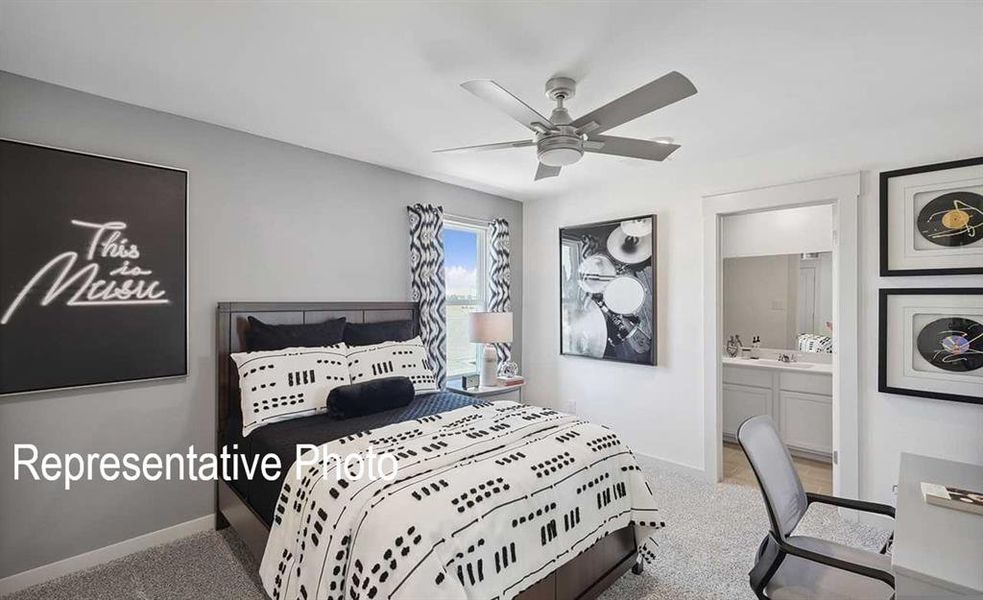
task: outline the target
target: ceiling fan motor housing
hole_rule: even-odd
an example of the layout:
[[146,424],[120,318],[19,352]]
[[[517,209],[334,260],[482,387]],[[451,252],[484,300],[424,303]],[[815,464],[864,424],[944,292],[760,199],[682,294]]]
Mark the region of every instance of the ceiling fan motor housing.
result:
[[570,165],[579,161],[583,155],[583,140],[572,126],[558,126],[556,131],[537,135],[537,153],[540,162],[548,166],[559,167]]

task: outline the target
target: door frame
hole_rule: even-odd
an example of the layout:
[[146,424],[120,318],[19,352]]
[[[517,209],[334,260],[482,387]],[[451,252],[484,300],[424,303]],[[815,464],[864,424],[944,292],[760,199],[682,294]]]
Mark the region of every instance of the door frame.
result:
[[724,343],[722,327],[722,295],[721,220],[723,216],[816,205],[831,205],[833,209],[833,333],[834,343],[833,366],[833,490],[836,495],[859,498],[860,477],[859,456],[859,336],[858,325],[859,295],[858,212],[861,178],[858,172],[753,189],[707,195],[703,196],[704,287],[704,467],[707,478],[714,482],[722,481],[722,366],[721,355]]

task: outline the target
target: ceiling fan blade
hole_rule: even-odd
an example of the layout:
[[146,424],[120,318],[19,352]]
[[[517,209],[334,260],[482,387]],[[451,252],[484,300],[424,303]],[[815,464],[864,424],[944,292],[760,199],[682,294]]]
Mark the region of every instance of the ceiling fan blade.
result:
[[[584,144],[584,152],[589,152],[629,157],[657,161],[662,161],[681,146],[674,144],[667,144],[629,138],[599,135],[593,136]],[[602,144],[600,147],[590,142],[598,142]]]
[[558,176],[561,170],[561,167],[554,167],[539,163],[536,173],[535,178],[536,181],[546,178],[554,177]]
[[593,122],[597,124],[589,133],[600,133],[698,93],[695,87],[683,74],[674,71],[627,94],[575,120],[572,125],[579,129]]
[[462,87],[498,108],[533,131],[540,132],[553,128],[550,120],[542,115],[496,83],[491,80],[473,80],[461,84]]
[[434,153],[464,152],[469,151],[481,151],[501,149],[526,147],[535,145],[535,141],[529,140],[519,140],[517,141],[507,142],[470,146],[433,150]]

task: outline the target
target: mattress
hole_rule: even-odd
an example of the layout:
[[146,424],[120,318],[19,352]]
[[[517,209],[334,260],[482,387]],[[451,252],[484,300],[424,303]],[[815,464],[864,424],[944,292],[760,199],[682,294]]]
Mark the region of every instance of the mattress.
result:
[[228,423],[226,443],[239,445],[237,451],[251,460],[253,456],[271,453],[278,455],[284,468],[279,479],[271,481],[258,477],[253,480],[240,479],[229,482],[244,498],[269,527],[272,522],[272,517],[283,481],[296,457],[296,445],[301,444],[314,444],[318,445],[360,432],[453,410],[481,402],[482,400],[447,391],[417,396],[409,405],[392,410],[349,419],[339,419],[324,415],[319,415],[269,424],[254,431],[246,438],[241,438],[241,424],[238,417],[231,417]]

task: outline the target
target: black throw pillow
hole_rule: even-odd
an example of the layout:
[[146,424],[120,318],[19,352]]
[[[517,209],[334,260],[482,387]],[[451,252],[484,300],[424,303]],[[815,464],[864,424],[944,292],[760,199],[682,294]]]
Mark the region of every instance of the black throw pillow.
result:
[[277,350],[290,347],[312,347],[331,346],[342,342],[346,322],[345,318],[333,319],[319,323],[305,324],[271,325],[250,316],[248,318],[249,326],[245,335],[246,349],[251,352]]
[[416,336],[413,320],[401,320],[359,324],[355,323],[347,323],[344,330],[344,342],[350,346],[360,346],[376,344],[392,341],[397,342],[408,341]]
[[414,400],[415,392],[412,382],[406,377],[398,376],[377,379],[345,386],[340,386],[332,389],[328,396],[327,403],[329,411],[340,418],[349,418],[363,416],[397,408],[407,405]]

